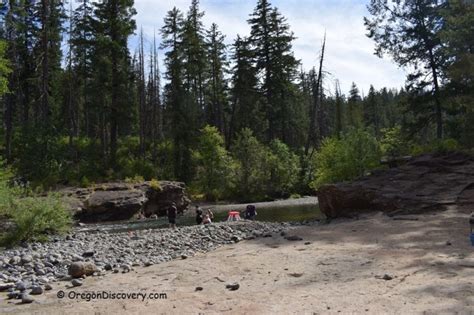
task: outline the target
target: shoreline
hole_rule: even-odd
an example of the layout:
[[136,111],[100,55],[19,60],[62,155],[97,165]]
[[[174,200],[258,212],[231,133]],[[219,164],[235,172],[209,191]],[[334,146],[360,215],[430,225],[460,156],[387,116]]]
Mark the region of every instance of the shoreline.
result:
[[206,209],[210,208],[214,211],[219,212],[224,212],[233,210],[240,211],[244,211],[247,205],[251,204],[256,206],[258,210],[258,208],[280,208],[292,206],[318,206],[318,201],[317,197],[311,196],[304,196],[304,197],[292,199],[286,199],[278,200],[263,202],[235,203],[224,204],[206,203],[191,203],[190,208],[187,212],[192,212],[194,204],[198,204],[201,208]]
[[[67,312],[80,313],[155,313],[158,308],[162,314],[174,313],[237,314],[311,313],[330,314],[395,314],[452,313],[469,314],[474,308],[474,252],[468,238],[468,215],[453,207],[447,211],[403,216],[413,220],[396,220],[381,213],[362,214],[359,219],[336,219],[329,224],[292,226],[286,236],[276,232],[270,237],[261,237],[221,246],[215,250],[197,253],[184,259],[176,259],[147,267],[134,267],[132,271],[103,277],[87,277],[80,288],[72,288],[64,281],[53,283],[53,290],[34,298],[38,300],[29,305],[17,305],[17,300],[4,300],[5,294],[0,292],[0,311],[9,314],[47,313],[54,314]],[[58,299],[56,295],[59,289],[65,292],[163,292],[167,294],[167,300],[108,300]],[[237,283],[240,287],[233,291],[225,287]],[[297,236],[293,242],[288,235]]]
[[36,286],[41,286],[59,281],[69,281],[73,279],[68,275],[68,267],[74,263],[92,263],[95,267],[95,275],[102,277],[112,272],[116,273],[126,270],[130,271],[134,267],[149,266],[181,258],[185,259],[199,253],[212,251],[224,245],[261,237],[271,237],[289,229],[296,224],[253,221],[242,220],[237,222],[214,223],[207,225],[184,226],[173,229],[149,229],[109,233],[105,230],[92,232],[87,230],[83,231],[75,230],[63,238],[55,237],[50,241],[43,243],[36,242],[0,251],[0,291],[10,291],[20,290],[24,287],[28,290]]

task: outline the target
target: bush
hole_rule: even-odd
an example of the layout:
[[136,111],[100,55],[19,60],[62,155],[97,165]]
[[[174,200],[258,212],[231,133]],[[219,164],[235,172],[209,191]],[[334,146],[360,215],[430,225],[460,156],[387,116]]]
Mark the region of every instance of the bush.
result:
[[270,177],[268,183],[267,194],[278,197],[288,197],[293,190],[297,183],[300,170],[299,160],[297,155],[292,152],[287,145],[279,140],[273,140],[270,144],[270,154],[268,156],[268,160],[267,164],[270,171]]
[[15,228],[8,231],[2,231],[1,240],[2,245],[9,246],[16,244],[22,241],[39,240],[44,240],[48,235],[53,234],[63,233],[69,230],[72,222],[71,214],[62,203],[60,197],[53,194],[43,197],[21,188],[17,187],[11,187],[9,184],[9,172],[4,170],[0,174],[0,209],[2,216],[10,219],[13,221]]
[[198,140],[198,144],[197,149],[192,152],[193,161],[196,166],[196,178],[193,184],[197,190],[201,192],[205,195],[207,200],[216,200],[221,198],[230,191],[232,186],[233,164],[232,159],[224,147],[224,140],[217,128],[210,126],[206,126],[201,131],[201,135]]
[[441,154],[450,152],[455,151],[460,149],[460,145],[455,139],[447,138],[448,139],[434,140],[430,144],[424,145],[416,145],[412,146],[411,151],[411,155],[419,155],[425,153],[439,153]]
[[403,136],[402,131],[400,126],[395,126],[397,127],[383,129],[381,130],[383,135],[381,141],[381,148],[383,155],[392,158],[403,155],[408,154],[410,146]]
[[244,128],[237,136],[237,138],[232,148],[232,153],[234,158],[237,162],[235,181],[235,196],[241,201],[251,201],[267,199],[267,187],[270,181],[270,166],[268,162],[271,156],[271,152],[264,145],[259,142],[250,129]]
[[46,197],[26,197],[16,200],[13,204],[10,214],[16,228],[6,233],[2,240],[2,244],[10,246],[19,242],[23,241],[40,240],[38,241],[46,240],[47,235],[56,234],[61,234],[68,231],[72,222],[70,213],[65,208],[58,196],[50,195]]
[[125,182],[129,184],[134,184],[143,183],[145,180],[143,176],[139,175],[134,175],[136,176],[130,177],[125,178]]
[[350,180],[363,175],[368,171],[377,167],[379,164],[381,153],[380,147],[376,139],[371,134],[366,131],[357,129],[359,130],[352,130],[344,135],[339,140],[337,137],[325,138],[319,152],[315,154],[315,179],[309,184],[313,188],[317,188],[324,184]]
[[161,185],[159,181],[153,178],[150,182],[150,187],[155,191],[160,192],[162,189]]

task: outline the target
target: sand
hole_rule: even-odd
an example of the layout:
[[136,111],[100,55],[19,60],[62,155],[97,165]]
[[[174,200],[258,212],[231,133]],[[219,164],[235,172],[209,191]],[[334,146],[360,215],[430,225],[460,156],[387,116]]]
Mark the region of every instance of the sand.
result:
[[[5,293],[0,295],[0,313],[95,314],[272,314],[304,313],[309,314],[474,314],[474,248],[469,241],[468,215],[452,209],[444,212],[404,217],[417,220],[395,220],[379,213],[371,214],[357,220],[338,220],[325,225],[300,227],[289,233],[303,237],[303,241],[289,241],[278,235],[229,245],[209,253],[148,267],[138,267],[130,273],[108,275],[101,279],[94,277],[87,278],[81,287],[70,289],[66,288],[67,282],[54,283],[53,289],[37,297],[33,304],[17,305],[18,301],[7,301]],[[56,295],[60,289],[66,294],[87,292],[166,293],[168,299],[124,300],[107,300],[59,299]],[[225,285],[236,281],[240,286],[238,290],[230,291]],[[383,280],[385,273],[394,279]]]

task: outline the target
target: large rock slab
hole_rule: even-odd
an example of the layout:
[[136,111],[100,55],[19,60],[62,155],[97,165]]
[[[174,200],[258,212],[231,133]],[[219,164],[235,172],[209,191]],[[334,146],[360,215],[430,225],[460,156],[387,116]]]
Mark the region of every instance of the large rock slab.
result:
[[321,211],[329,218],[348,217],[363,211],[380,211],[397,214],[419,213],[432,210],[443,210],[451,205],[455,205],[467,211],[474,203],[474,157],[464,153],[450,153],[445,155],[433,154],[426,154],[411,159],[404,165],[393,169],[375,171],[370,175],[359,179],[353,182],[322,186],[317,192]]
[[129,219],[138,212],[139,212],[146,200],[145,195],[143,191],[131,188],[127,190],[113,191],[96,191],[92,192],[88,199],[85,200],[82,212],[82,216],[99,221],[122,220]]
[[142,212],[147,216],[154,214],[161,215],[166,215],[166,211],[174,203],[178,207],[178,212],[182,213],[186,209],[190,202],[189,198],[187,197],[184,183],[168,181],[160,181],[159,184],[146,181],[146,182],[132,184],[123,182],[118,182],[99,184],[89,188],[67,188],[60,191],[64,196],[65,201],[73,211],[75,217],[81,221],[88,222],[93,222],[126,220],[134,217],[137,213]]

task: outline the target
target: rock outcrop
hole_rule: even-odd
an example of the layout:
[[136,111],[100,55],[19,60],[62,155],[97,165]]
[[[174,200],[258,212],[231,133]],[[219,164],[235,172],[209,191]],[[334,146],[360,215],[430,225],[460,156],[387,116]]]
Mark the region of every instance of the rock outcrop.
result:
[[164,181],[152,183],[147,181],[142,183],[132,184],[123,182],[119,182],[100,184],[90,188],[69,188],[61,190],[66,202],[74,212],[74,216],[81,221],[88,222],[113,221],[130,219],[139,212],[143,211],[146,217],[155,214],[159,216],[165,215],[168,208],[174,203],[178,207],[178,212],[182,213],[186,209],[190,202],[186,194],[184,183],[178,182]]
[[427,154],[412,158],[404,165],[393,169],[375,171],[370,175],[349,183],[343,183],[323,186],[317,192],[321,211],[329,218],[344,217],[350,217],[362,211],[381,211],[393,214],[400,214],[419,213],[432,210],[442,210],[451,205],[456,205],[461,208],[474,204],[474,157],[463,153],[450,153],[446,154]]

